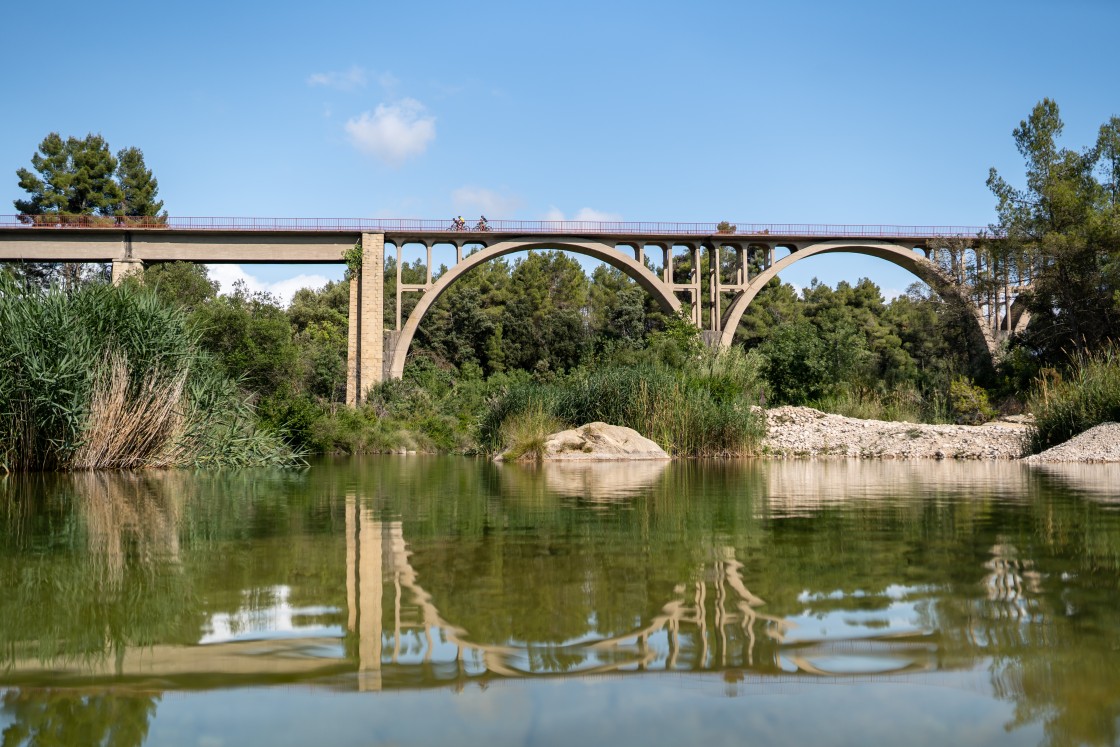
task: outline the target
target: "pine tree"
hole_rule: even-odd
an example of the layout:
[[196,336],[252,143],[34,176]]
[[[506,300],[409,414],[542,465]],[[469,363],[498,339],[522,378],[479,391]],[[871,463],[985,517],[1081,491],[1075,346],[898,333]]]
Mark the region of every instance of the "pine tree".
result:
[[[56,131],[45,136],[31,160],[32,169],[17,169],[19,187],[28,193],[27,198],[14,200],[14,206],[22,216],[46,216],[36,219],[44,222],[115,223],[111,216],[137,216],[151,218],[151,222],[162,223],[166,221],[166,212],[160,213],[164,202],[155,200],[159,185],[145,164],[142,151],[137,148],[122,149],[115,158],[101,135],[88,134],[85,138],[68,137],[64,140]],[[105,275],[104,267],[97,265],[63,265],[56,263],[22,263],[13,272],[27,281],[44,286],[59,279],[71,285],[92,278],[100,279]]]
[[83,139],[69,137],[64,141],[58,133],[51,132],[40,144],[39,152],[32,156],[32,165],[38,175],[25,168],[17,170],[20,187],[30,194],[29,199],[14,200],[16,210],[25,215],[59,214],[64,215],[114,215],[123,198],[121,188],[113,178],[119,164],[100,135],[89,134]]
[[118,173],[119,184],[123,199],[123,205],[119,214],[126,216],[143,217],[155,217],[165,221],[167,216],[166,212],[161,213],[164,202],[156,200],[159,184],[145,164],[143,153],[139,148],[131,147],[118,151],[117,158],[119,162]]

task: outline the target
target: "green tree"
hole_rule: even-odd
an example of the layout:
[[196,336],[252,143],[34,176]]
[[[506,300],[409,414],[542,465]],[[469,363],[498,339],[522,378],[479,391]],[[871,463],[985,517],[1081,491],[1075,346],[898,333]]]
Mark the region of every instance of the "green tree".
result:
[[747,308],[735,333],[735,341],[751,349],[765,341],[773,331],[782,325],[798,321],[804,317],[805,308],[795,288],[775,277],[766,284]]
[[29,198],[14,200],[15,207],[21,214],[35,215],[56,213],[66,215],[114,215],[123,199],[122,187],[113,179],[119,165],[101,135],[88,134],[83,140],[71,136],[65,140],[56,132],[52,132],[40,143],[38,151],[31,157],[32,165],[37,174],[25,168],[18,169],[19,187],[29,193]]
[[1025,161],[1025,188],[1015,188],[991,168],[987,184],[997,199],[997,239],[989,247],[998,280],[1004,280],[1022,265],[1033,269],[1033,290],[1025,297],[1033,317],[1022,340],[1042,362],[1064,362],[1067,356],[1097,349],[1120,331],[1120,118],[1114,117],[1100,129],[1096,145],[1080,152],[1058,146],[1057,140],[1064,128],[1056,102],[1044,98],[1013,132],[1016,145]]
[[294,344],[291,325],[285,312],[269,294],[251,292],[240,282],[235,285],[234,294],[215,297],[195,310],[192,320],[199,330],[204,347],[216,354],[224,369],[253,392],[264,395],[290,390],[297,379],[299,364],[298,352]]
[[500,320],[505,307],[510,279],[510,265],[504,260],[498,258],[473,269],[450,286],[431,307],[421,324],[414,344],[417,351],[426,351],[436,360],[460,368],[467,364],[477,365],[487,373],[503,369],[501,343]]
[[324,405],[344,401],[347,376],[349,288],[349,281],[329,282],[322,290],[302,289],[295,294],[287,312],[299,358],[299,381],[296,390]]
[[592,273],[589,288],[589,309],[592,334],[596,337],[596,346],[616,344],[635,347],[642,343],[657,312],[649,307],[653,299],[631,278],[619,269],[604,264],[597,267]]
[[180,262],[152,264],[145,269],[142,284],[153,289],[157,296],[169,303],[193,310],[217,296],[219,288],[218,282],[210,279],[206,266],[200,263]]
[[[145,165],[142,152],[136,148],[123,148],[115,159],[102,135],[89,134],[84,138],[69,137],[64,140],[56,131],[45,136],[31,160],[32,169],[17,169],[18,185],[29,196],[12,202],[22,216],[42,216],[34,220],[49,223],[59,221],[86,223],[115,222],[109,215],[150,216],[162,222],[167,213],[159,213],[164,203],[155,200],[157,182]],[[17,268],[16,275],[26,281],[45,286],[61,277],[70,287],[85,279],[104,279],[107,273],[102,266],[64,265],[53,263],[26,263]]]
[[771,403],[800,404],[822,396],[827,391],[829,368],[828,352],[815,327],[807,320],[779,326],[759,348],[764,357],[763,372],[772,393]]
[[119,150],[117,157],[119,163],[118,176],[122,202],[118,214],[133,217],[149,217],[165,220],[167,216],[165,211],[161,213],[164,202],[155,198],[158,192],[158,183],[151,170],[146,167],[142,150],[135,147]]
[[542,371],[563,371],[578,365],[590,341],[585,315],[589,296],[588,280],[578,262],[559,251],[533,252],[516,263],[511,276],[509,298],[503,310],[501,321],[504,345],[504,358],[506,367]]

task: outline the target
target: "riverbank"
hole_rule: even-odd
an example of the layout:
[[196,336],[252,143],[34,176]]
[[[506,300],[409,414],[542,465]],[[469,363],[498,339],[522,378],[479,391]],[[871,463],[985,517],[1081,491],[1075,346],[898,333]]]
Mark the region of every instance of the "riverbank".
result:
[[1024,461],[1032,464],[1059,463],[1120,463],[1120,423],[1102,423],[1058,445],[1039,453],[1025,458]]
[[807,458],[830,457],[848,458],[1010,460],[1021,458],[1030,426],[1021,422],[995,422],[977,426],[955,425],[937,425],[867,420],[829,414],[807,407],[782,406],[765,411],[767,434],[762,443],[762,453],[767,456],[781,458]]

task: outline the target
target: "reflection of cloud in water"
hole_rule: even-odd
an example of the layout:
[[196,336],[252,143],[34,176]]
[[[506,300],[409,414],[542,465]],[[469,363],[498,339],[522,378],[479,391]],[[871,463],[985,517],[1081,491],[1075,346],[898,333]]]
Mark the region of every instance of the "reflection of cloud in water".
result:
[[645,492],[655,484],[667,467],[668,461],[643,461],[630,462],[568,463],[546,463],[541,466],[547,488],[557,494],[581,498],[592,501],[602,501],[633,496]]
[[789,515],[815,510],[825,504],[849,502],[855,499],[890,498],[921,494],[940,489],[964,492],[976,489],[985,492],[1005,492],[1009,495],[1021,494],[1026,468],[1016,463],[966,461],[916,462],[904,460],[848,460],[794,461],[771,461],[763,466],[767,478],[769,506],[774,515]]
[[1120,502],[1120,464],[1112,463],[1103,464],[1059,463],[1045,463],[1031,466],[1032,471],[1045,475],[1064,486],[1095,498],[1110,502]]
[[333,616],[339,610],[326,606],[295,607],[290,603],[291,588],[284,584],[265,589],[250,589],[242,592],[243,604],[234,612],[220,612],[212,614],[204,624],[199,644],[211,644],[237,641],[284,638],[342,636],[341,625],[323,625],[322,620]]

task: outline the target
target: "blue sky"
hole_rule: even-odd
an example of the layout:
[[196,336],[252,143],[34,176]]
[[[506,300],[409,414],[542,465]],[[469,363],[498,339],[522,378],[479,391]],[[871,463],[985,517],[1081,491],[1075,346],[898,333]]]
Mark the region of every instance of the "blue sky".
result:
[[[1091,145],[1099,125],[1120,112],[1120,57],[1115,54],[1120,5],[1116,0],[921,2],[568,2],[563,4],[318,2],[81,3],[61,0],[45,11],[29,2],[6,7],[0,62],[10,75],[0,125],[0,170],[9,173],[1,213],[12,213],[11,201],[21,196],[15,176],[50,130],[73,136],[99,131],[113,147],[140,146],[157,177],[167,210],[176,216],[444,218],[458,214],[515,219],[606,217],[625,220],[982,225],[993,220],[993,199],[984,184],[990,166],[1018,183],[1023,167],[1010,133],[1043,96],[1060,103],[1069,147]],[[782,278],[797,285],[872,277],[889,295],[903,290],[913,278],[883,261],[847,255],[806,260]],[[341,277],[340,267],[242,267],[256,284],[288,294],[302,275]]]

